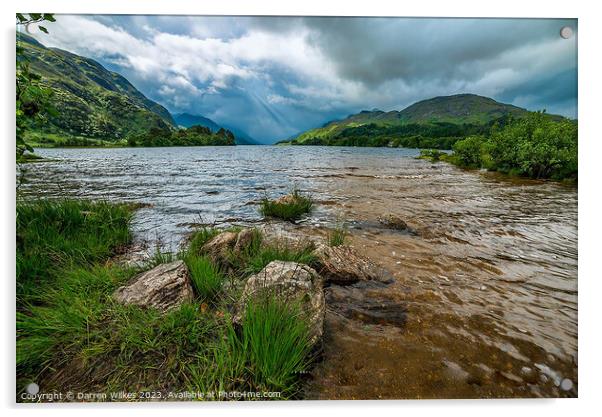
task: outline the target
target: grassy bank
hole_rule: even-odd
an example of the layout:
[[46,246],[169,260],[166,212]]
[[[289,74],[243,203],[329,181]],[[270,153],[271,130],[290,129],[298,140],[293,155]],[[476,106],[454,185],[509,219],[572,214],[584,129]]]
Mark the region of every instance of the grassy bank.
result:
[[299,395],[300,376],[309,366],[312,356],[303,312],[296,305],[285,305],[275,298],[260,298],[249,303],[244,314],[244,326],[237,328],[232,324],[231,310],[242,286],[234,285],[274,260],[292,260],[309,263],[313,260],[310,247],[293,248],[267,245],[258,231],[243,251],[228,257],[227,265],[217,264],[200,252],[201,246],[218,232],[211,229],[201,229],[192,236],[188,247],[176,256],[184,260],[189,268],[195,294],[195,300],[163,315],[155,310],[117,304],[111,297],[112,292],[136,274],[170,257],[163,254],[144,267],[126,267],[112,262],[110,258],[131,240],[128,226],[132,211],[131,207],[101,203],[63,201],[58,203],[40,202],[18,205],[17,232],[17,389],[21,390],[30,382],[37,382],[43,390],[102,392],[131,391],[157,391],[163,399],[168,391],[235,392],[280,392],[279,396],[270,399],[294,398]]

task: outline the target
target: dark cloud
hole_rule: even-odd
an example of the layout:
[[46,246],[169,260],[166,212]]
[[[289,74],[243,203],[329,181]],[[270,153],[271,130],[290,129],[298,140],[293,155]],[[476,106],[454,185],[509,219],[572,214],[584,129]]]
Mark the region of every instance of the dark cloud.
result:
[[260,140],[275,141],[365,108],[399,109],[419,100],[435,96],[467,92],[480,94],[535,110],[542,108],[576,118],[576,83],[577,47],[576,38],[565,40],[558,36],[561,26],[570,25],[577,31],[577,20],[539,19],[441,19],[284,17],[123,16],[66,16],[62,15],[43,42],[94,58],[113,70],[123,74],[146,95],[176,112],[183,111],[202,114],[220,123],[244,130]]

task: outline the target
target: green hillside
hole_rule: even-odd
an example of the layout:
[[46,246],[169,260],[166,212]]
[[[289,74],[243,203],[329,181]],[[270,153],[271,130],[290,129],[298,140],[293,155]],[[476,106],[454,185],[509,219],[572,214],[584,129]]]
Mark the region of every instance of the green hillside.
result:
[[[515,106],[498,102],[493,99],[472,94],[460,94],[458,95],[437,97],[415,103],[403,110],[386,112],[378,110],[363,111],[341,120],[330,122],[323,126],[303,133],[290,142],[294,144],[307,145],[385,146],[396,146],[449,149],[459,139],[469,135],[487,133],[493,124],[505,124],[509,119],[526,117],[531,112]],[[557,119],[561,116],[547,116]]]
[[46,47],[31,37],[19,32],[17,42],[23,49],[23,55],[30,64],[31,71],[40,75],[44,84],[52,90],[51,104],[56,110],[44,125],[42,132],[38,129],[29,133],[35,143],[46,138],[67,137],[74,137],[95,139],[116,142],[129,136],[143,134],[152,128],[171,129],[176,125],[167,109],[155,102],[147,98],[122,76],[114,72],[109,71],[96,61],[59,49]]

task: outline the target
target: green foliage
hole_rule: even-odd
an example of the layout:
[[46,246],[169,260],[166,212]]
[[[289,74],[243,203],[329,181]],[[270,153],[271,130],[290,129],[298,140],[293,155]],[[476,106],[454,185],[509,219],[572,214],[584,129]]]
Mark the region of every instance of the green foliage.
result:
[[483,161],[482,153],[485,151],[484,147],[486,141],[484,137],[480,136],[471,136],[458,142],[453,147],[454,154],[460,166],[476,168],[481,166]]
[[137,136],[128,137],[128,146],[142,146],[146,147],[167,146],[231,146],[235,145],[235,137],[231,132],[222,128],[215,133],[208,128],[203,126],[191,126],[190,128],[173,131],[170,129],[153,128],[146,132]]
[[132,214],[132,207],[104,202],[72,201],[57,201],[40,200],[33,202],[17,202],[16,238],[17,240],[16,267],[17,296],[21,303],[39,293],[39,286],[53,280],[62,268],[69,265],[88,265],[110,256],[119,248],[129,243],[131,236],[128,227]]
[[277,200],[270,200],[267,196],[262,199],[260,205],[260,213],[265,217],[279,218],[288,221],[294,221],[299,219],[303,215],[311,212],[313,205],[313,201],[311,196],[302,194],[296,187],[291,193]]
[[219,293],[225,280],[224,276],[216,265],[215,266],[207,256],[200,256],[190,255],[184,259],[190,271],[190,275],[193,287],[198,297],[207,302],[214,302],[216,297]]
[[314,248],[312,244],[300,245],[294,247],[290,245],[275,243],[277,244],[264,245],[254,252],[250,253],[240,264],[244,266],[243,270],[247,273],[250,274],[259,272],[271,262],[276,260],[296,262],[310,265],[317,259],[313,252]]
[[189,239],[187,254],[200,255],[202,246],[211,239],[221,232],[217,229],[208,227],[201,227],[193,232]]
[[61,270],[61,274],[53,274],[54,282],[38,289],[39,295],[36,305],[23,305],[23,309],[17,312],[17,366],[22,372],[39,370],[48,364],[59,351],[72,352],[87,347],[89,342],[89,325],[96,322],[103,317],[106,303],[111,290],[131,276],[131,270],[96,266],[83,268],[78,266]]
[[[257,229],[253,229],[253,234],[246,246],[232,250],[228,254],[225,260],[225,264],[233,275],[238,278],[247,276],[259,272],[271,262],[276,260],[285,261],[290,261],[310,265],[317,259],[313,252],[315,248],[312,242],[300,242],[293,245],[286,241],[276,239],[270,242],[266,242],[261,232]],[[201,247],[213,237],[220,233],[220,230],[211,228],[202,228],[192,235],[188,248],[182,255],[182,258],[186,260],[192,257],[202,257],[201,252]],[[241,231],[234,228],[231,228],[226,231],[238,232]],[[214,270],[219,273],[219,268]]]
[[429,160],[433,162],[437,162],[441,160],[442,159],[444,159],[447,154],[438,150],[432,149],[421,149],[419,159],[425,159]]
[[[33,152],[33,148],[25,141],[25,131],[39,126],[46,121],[46,117],[55,113],[50,101],[52,95],[52,91],[44,86],[39,75],[31,72],[29,60],[24,55],[24,49],[19,43],[19,39],[22,35],[18,31],[17,35],[16,58],[16,159],[18,163],[23,160],[25,152]],[[46,21],[51,22],[55,21],[53,14],[39,14],[35,13],[27,14],[16,13],[17,25],[27,25]],[[48,30],[43,26],[38,26],[39,30],[47,34]]]
[[302,139],[296,139],[289,143],[296,145],[348,146],[365,147],[375,147],[451,149],[452,145],[468,132],[480,132],[487,129],[487,125],[457,125],[452,123],[434,122],[434,123],[391,125],[381,125],[373,123],[345,128],[332,135],[328,135],[321,137],[306,137]]
[[533,112],[527,117],[512,121],[503,126],[494,126],[488,138],[480,137],[469,137],[455,144],[452,161],[462,166],[476,168],[481,167],[502,172],[535,178],[576,179],[578,172],[578,127],[576,122],[565,119],[561,120],[555,120],[540,112]]

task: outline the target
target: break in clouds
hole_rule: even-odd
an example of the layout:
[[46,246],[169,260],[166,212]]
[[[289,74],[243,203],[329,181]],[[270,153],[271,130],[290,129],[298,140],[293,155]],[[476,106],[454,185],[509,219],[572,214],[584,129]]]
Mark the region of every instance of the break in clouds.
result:
[[533,110],[543,109],[573,118],[577,117],[577,36],[565,41],[559,35],[560,27],[568,25],[577,31],[576,20],[528,19],[462,19],[230,17],[144,16],[83,16],[57,15],[57,23],[47,25],[51,35],[35,34],[42,43],[96,59],[109,69],[121,73],[147,96],[168,108],[172,113],[183,112],[202,115],[229,127],[243,130],[260,141],[271,142],[364,109],[398,110],[416,101],[440,95],[475,93]]

